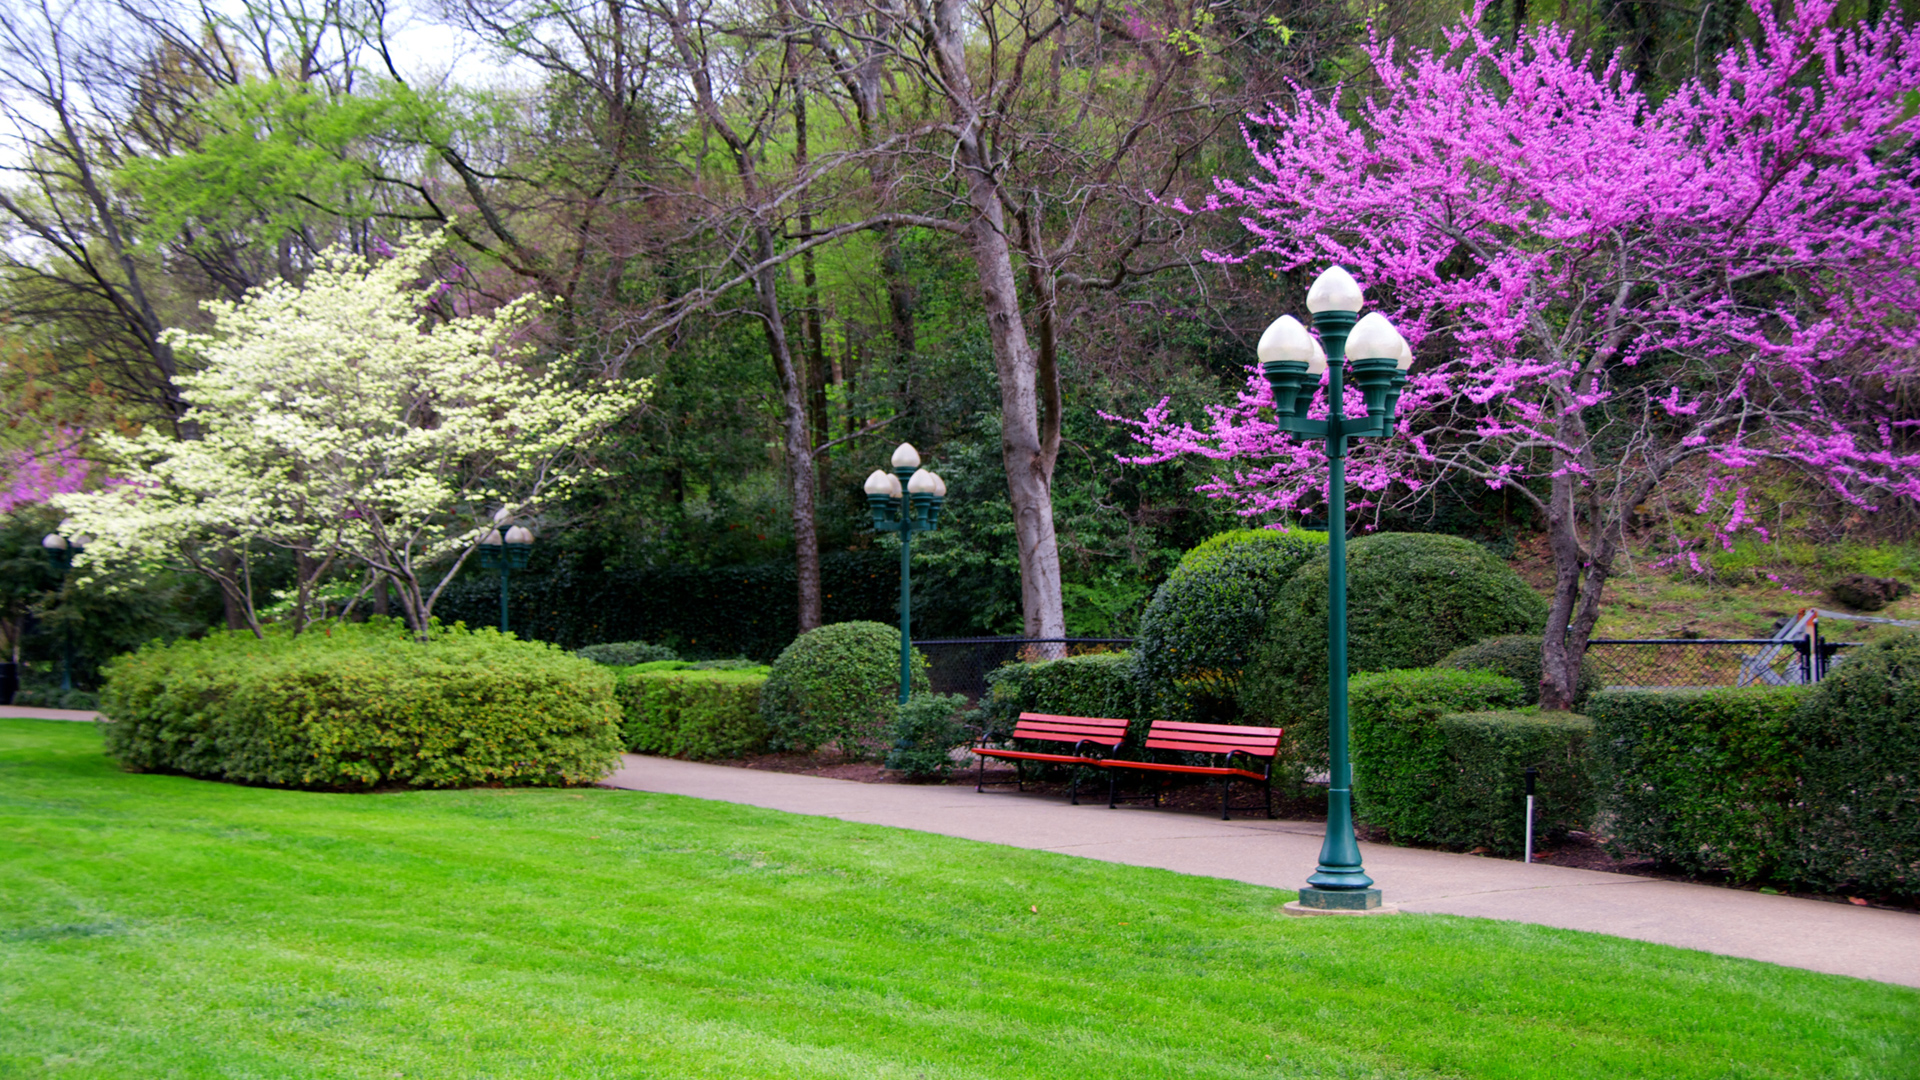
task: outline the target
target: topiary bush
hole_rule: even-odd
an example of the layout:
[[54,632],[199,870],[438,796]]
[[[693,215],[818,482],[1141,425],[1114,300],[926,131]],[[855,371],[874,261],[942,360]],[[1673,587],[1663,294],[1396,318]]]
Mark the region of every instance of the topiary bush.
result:
[[620,671],[617,694],[623,711],[622,735],[627,747],[635,752],[666,755],[698,760],[737,758],[765,750],[768,744],[768,728],[761,709],[761,693],[772,669],[765,667],[738,669],[706,670],[684,662],[658,662]]
[[587,660],[604,665],[625,667],[644,663],[679,660],[677,653],[669,646],[641,641],[628,641],[597,644],[575,650],[574,655]]
[[1272,605],[1281,589],[1304,563],[1326,554],[1326,533],[1248,529],[1218,534],[1189,551],[1156,591],[1139,623],[1133,651],[1141,707],[1152,717],[1210,722],[1233,722],[1239,711],[1237,692],[1241,673],[1263,634]]
[[[899,695],[900,636],[896,628],[873,622],[850,622],[822,626],[795,639],[777,658],[762,693],[762,709],[773,748],[809,752],[831,744],[848,758],[870,757],[886,747]],[[912,694],[929,690],[926,658],[916,650],[912,655]]]
[[272,629],[264,640],[243,632],[216,631],[201,639],[151,645],[107,663],[101,709],[113,722],[103,726],[107,751],[131,771],[168,771],[228,780],[313,789],[360,790],[386,786],[453,787],[479,784],[550,785],[591,783],[614,769],[621,744],[613,674],[547,644],[520,641],[490,629],[437,628],[430,643],[421,644],[396,620],[374,619],[362,624],[330,624],[296,636]]
[[[1543,633],[1547,610],[1546,602],[1498,558],[1470,540],[1434,534],[1382,533],[1357,539],[1348,546],[1348,657],[1350,674],[1427,667],[1460,647],[1493,635]],[[1304,564],[1279,592],[1260,643],[1240,682],[1240,702],[1248,721],[1287,727],[1288,766],[1297,776],[1326,768],[1327,560],[1323,558]]]
[[1779,877],[1790,859],[1792,810],[1799,798],[1800,757],[1789,723],[1809,692],[1806,687],[1757,687],[1692,690],[1606,690],[1591,695],[1587,709],[1596,726],[1594,755],[1599,824],[1613,853],[1647,856],[1690,872],[1724,872],[1740,880],[1767,880]]
[[1920,896],[1920,636],[1905,634],[1855,649],[1813,690],[1788,723],[1800,756],[1799,805],[1794,816],[1792,870],[1797,879],[1819,888],[1911,897]]
[[1516,680],[1490,672],[1432,668],[1356,675],[1349,680],[1350,752],[1353,761],[1356,817],[1364,823],[1385,829],[1396,840],[1433,843],[1440,797],[1453,778],[1440,718],[1449,714],[1506,709],[1520,705],[1525,695]]
[[[1542,640],[1539,635],[1514,634],[1490,637],[1447,654],[1434,666],[1445,668],[1489,671],[1512,678],[1520,684],[1527,705],[1538,705],[1542,672]],[[1589,653],[1583,657],[1574,702],[1575,712],[1582,711],[1590,694],[1600,688],[1600,674]]]
[[1134,656],[1126,651],[1066,657],[1060,659],[1006,665],[987,675],[989,694],[981,702],[984,724],[988,731],[1003,734],[1011,731],[1021,712],[1076,716],[1135,719],[1138,705]]
[[901,771],[911,780],[934,780],[948,778],[955,766],[953,751],[972,742],[973,731],[966,721],[968,702],[963,694],[940,695],[927,693],[914,695],[907,703],[898,705],[892,744],[885,761],[885,768]]

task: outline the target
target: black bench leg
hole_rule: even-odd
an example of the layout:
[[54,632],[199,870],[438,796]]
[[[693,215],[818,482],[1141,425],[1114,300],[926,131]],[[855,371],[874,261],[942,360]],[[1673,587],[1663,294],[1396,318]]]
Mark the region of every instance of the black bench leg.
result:
[[1078,782],[1081,770],[1079,766],[1068,766],[1071,770],[1070,793],[1070,805],[1078,806],[1077,793]]
[[1265,811],[1267,819],[1272,820],[1274,816],[1272,804],[1270,779],[1264,786],[1265,798]]
[[979,755],[979,767],[977,772],[976,787],[976,793],[983,792],[984,776],[984,767],[986,759],[985,755]]
[[1229,803],[1231,788],[1232,778],[1223,778],[1222,783],[1222,820],[1229,820]]
[[1117,778],[1118,770],[1109,768],[1109,800],[1108,809],[1115,808],[1117,804]]

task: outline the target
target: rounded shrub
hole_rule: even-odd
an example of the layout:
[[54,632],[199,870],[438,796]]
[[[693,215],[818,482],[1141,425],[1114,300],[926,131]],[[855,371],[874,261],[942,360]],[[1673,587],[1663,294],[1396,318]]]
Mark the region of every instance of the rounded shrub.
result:
[[[1348,546],[1348,660],[1350,674],[1428,667],[1462,646],[1496,635],[1544,633],[1547,602],[1499,559],[1471,540],[1436,534],[1381,533],[1354,540]],[[1287,729],[1290,759],[1296,776],[1325,768],[1328,564],[1324,557],[1302,566],[1279,592],[1260,643],[1240,682],[1242,711],[1255,722],[1276,722]]]
[[577,649],[573,655],[603,665],[625,667],[639,664],[679,660],[678,654],[670,646],[637,641],[601,643]]
[[1218,534],[1189,551],[1157,590],[1142,617],[1134,644],[1134,674],[1142,706],[1155,716],[1201,721],[1230,721],[1238,712],[1237,691],[1242,671],[1258,645],[1279,592],[1303,564],[1326,554],[1326,534],[1297,530],[1245,529]]
[[[1460,670],[1488,671],[1509,677],[1520,683],[1527,705],[1538,705],[1542,670],[1542,639],[1540,634],[1512,634],[1486,638],[1453,651],[1440,660],[1435,666]],[[1600,688],[1600,675],[1590,653],[1583,657],[1573,705],[1575,712],[1582,711],[1590,693]]]
[[911,780],[940,780],[950,776],[955,766],[953,752],[971,742],[974,732],[966,721],[969,706],[964,695],[915,694],[907,703],[898,705],[893,740],[885,761],[886,768],[902,772]]
[[[781,652],[762,691],[761,705],[773,748],[809,752],[830,744],[850,759],[870,757],[886,746],[898,702],[900,638],[897,628],[878,623],[861,621],[826,625],[800,635]],[[929,690],[926,658],[914,651],[911,693]]]
[[1792,875],[1814,887],[1910,897],[1920,895],[1920,737],[1920,635],[1905,634],[1853,650],[1807,697],[1788,723],[1801,755]]
[[358,790],[389,786],[552,785],[592,783],[615,768],[622,744],[612,673],[548,644],[520,641],[490,629],[438,628],[429,643],[419,643],[397,620],[375,619],[366,623],[321,625],[297,636],[272,629],[263,640],[244,632],[215,632],[202,639],[151,645],[105,664],[102,706],[106,750],[130,770],[176,772],[211,778],[311,789]]

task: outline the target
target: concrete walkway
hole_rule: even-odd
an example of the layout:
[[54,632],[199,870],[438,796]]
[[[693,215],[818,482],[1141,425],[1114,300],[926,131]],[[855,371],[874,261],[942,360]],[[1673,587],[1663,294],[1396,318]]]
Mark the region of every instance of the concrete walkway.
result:
[[98,720],[100,714],[90,711],[62,710],[19,706],[0,706],[0,718],[17,718],[92,722]]
[[[1903,985],[1920,986],[1920,915],[1624,875],[1363,843],[1364,863],[1389,902],[1405,913],[1440,913],[1518,921],[1601,933]],[[1295,890],[1316,865],[1323,830],[1319,823],[1216,818],[1149,807],[1070,806],[1059,796],[972,791],[971,787],[872,784],[625,755],[622,768],[602,783],[611,787],[697,797],[1234,880]]]

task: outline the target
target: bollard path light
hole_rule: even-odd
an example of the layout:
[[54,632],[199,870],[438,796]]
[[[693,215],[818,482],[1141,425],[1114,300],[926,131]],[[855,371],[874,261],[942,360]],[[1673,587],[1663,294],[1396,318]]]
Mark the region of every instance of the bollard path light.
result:
[[[503,634],[509,629],[509,609],[508,592],[510,571],[526,569],[534,537],[531,531],[519,524],[511,524],[514,515],[505,508],[493,515],[495,527],[480,540],[481,566],[485,569],[498,570],[500,612],[498,627]],[[508,526],[503,536],[500,526]]]
[[911,695],[910,584],[910,552],[912,535],[937,530],[947,490],[946,484],[937,474],[922,468],[919,454],[910,444],[902,443],[894,452],[891,461],[892,471],[875,470],[863,484],[875,531],[880,532],[897,532],[901,539],[899,626],[901,647],[899,701],[904,704]]
[[[1352,819],[1352,771],[1348,745],[1348,696],[1345,461],[1349,439],[1390,436],[1394,432],[1395,413],[1413,358],[1409,344],[1379,312],[1360,317],[1364,296],[1358,284],[1345,269],[1335,265],[1318,276],[1306,298],[1319,341],[1292,316],[1280,316],[1263,334],[1257,347],[1263,374],[1272,389],[1276,423],[1282,432],[1325,441],[1329,472],[1328,730],[1329,758],[1328,821],[1317,868],[1288,910],[1303,913],[1376,911],[1381,909],[1381,894],[1364,870]],[[1365,403],[1365,416],[1345,417],[1343,396],[1348,367]],[[1309,418],[1309,408],[1323,373],[1327,381],[1327,418]]]

